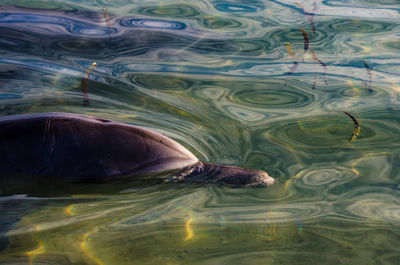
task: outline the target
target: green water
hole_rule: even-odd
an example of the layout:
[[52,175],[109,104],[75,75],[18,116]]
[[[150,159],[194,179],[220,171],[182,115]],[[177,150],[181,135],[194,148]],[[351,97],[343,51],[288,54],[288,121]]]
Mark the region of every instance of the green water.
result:
[[[264,170],[275,178],[275,185],[263,188],[231,188],[216,186],[173,183],[127,187],[123,193],[113,194],[37,197],[32,195],[0,196],[0,264],[313,264],[399,264],[400,222],[400,106],[400,0],[301,1],[299,6],[293,1],[210,1],[110,1],[102,0],[24,1],[2,0],[0,11],[0,115],[58,111],[86,114],[146,127],[165,134],[181,143],[203,161]],[[353,121],[343,111],[354,116],[361,128],[357,139],[350,141],[354,127]],[[305,51],[304,38],[300,26],[307,35],[309,46]],[[82,79],[87,79],[86,96],[82,87]],[[87,69],[95,61],[97,66],[88,73]]]

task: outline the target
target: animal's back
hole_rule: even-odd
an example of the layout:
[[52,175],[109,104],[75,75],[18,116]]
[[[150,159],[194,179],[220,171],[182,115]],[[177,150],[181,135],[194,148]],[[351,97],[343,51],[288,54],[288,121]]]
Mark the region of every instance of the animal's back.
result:
[[197,158],[178,143],[162,135],[143,128],[82,115],[61,113],[41,113],[4,117],[0,119],[0,153],[4,154],[0,162],[0,170],[1,174],[18,173],[60,178],[67,180],[104,180],[108,178],[136,175],[182,168],[193,165],[198,162]]

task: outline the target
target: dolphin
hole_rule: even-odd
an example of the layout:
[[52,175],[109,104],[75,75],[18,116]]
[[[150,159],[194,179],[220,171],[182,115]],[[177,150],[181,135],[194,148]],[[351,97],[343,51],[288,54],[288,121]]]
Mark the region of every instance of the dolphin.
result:
[[54,112],[56,113],[42,113],[0,117],[0,152],[2,156],[0,160],[0,193],[7,193],[7,189],[10,185],[14,187],[18,181],[30,187],[36,184],[83,183],[106,183],[118,180],[127,180],[131,181],[163,175],[163,181],[214,183],[232,186],[267,186],[273,184],[274,180],[264,171],[248,169],[232,166],[212,164],[200,162],[191,152],[175,141],[163,135],[145,128],[85,115]]

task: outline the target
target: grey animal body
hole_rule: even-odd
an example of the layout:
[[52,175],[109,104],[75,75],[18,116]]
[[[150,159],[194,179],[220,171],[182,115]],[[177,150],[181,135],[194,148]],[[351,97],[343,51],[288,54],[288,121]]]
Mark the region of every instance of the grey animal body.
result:
[[0,160],[0,185],[4,193],[9,182],[14,178],[21,179],[31,185],[38,183],[110,182],[114,180],[133,180],[154,174],[172,172],[165,180],[200,182],[225,184],[233,186],[264,186],[271,185],[274,180],[264,171],[245,169],[239,167],[202,163],[190,152],[180,144],[167,137],[148,129],[89,116],[67,113],[40,113],[0,117],[0,152],[2,156]]

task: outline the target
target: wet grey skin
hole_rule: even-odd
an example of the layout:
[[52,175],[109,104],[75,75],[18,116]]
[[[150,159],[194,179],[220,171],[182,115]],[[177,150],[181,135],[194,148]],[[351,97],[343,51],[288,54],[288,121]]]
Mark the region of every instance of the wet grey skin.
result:
[[0,117],[0,152],[3,156],[0,160],[0,194],[7,190],[8,185],[15,187],[16,183],[21,182],[26,185],[33,186],[39,183],[45,187],[48,183],[110,182],[114,180],[134,180],[171,172],[163,181],[185,181],[203,183],[213,183],[231,186],[267,186],[273,184],[274,179],[263,171],[239,168],[239,167],[202,163],[194,155],[181,145],[167,137],[148,129],[89,116],[67,113],[40,113]]

